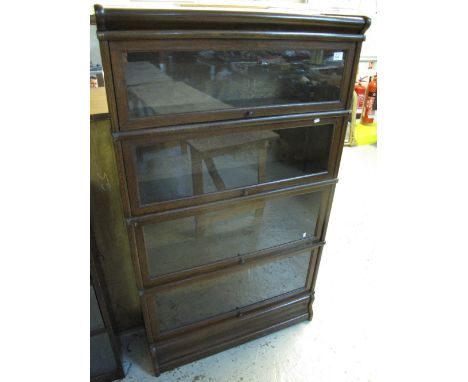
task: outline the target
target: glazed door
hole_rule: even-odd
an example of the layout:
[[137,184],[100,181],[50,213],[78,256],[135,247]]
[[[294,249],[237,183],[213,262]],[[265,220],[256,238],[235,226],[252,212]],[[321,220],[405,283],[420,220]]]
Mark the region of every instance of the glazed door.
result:
[[354,52],[354,43],[259,40],[160,40],[111,42],[111,57],[115,81],[119,123],[121,130],[207,121],[257,117],[270,115],[289,114],[313,111],[335,110],[344,108],[351,75],[351,64]]
[[135,231],[137,250],[144,285],[148,287],[186,278],[229,266],[248,259],[266,256],[318,243],[320,239],[330,194],[330,187],[308,187],[304,189],[294,190],[232,201],[172,211],[134,219],[137,223]]
[[148,292],[145,297],[148,310],[153,322],[152,330],[156,336],[173,334],[174,331],[184,331],[207,323],[211,323],[235,315],[239,316],[243,314],[272,302],[283,300],[306,291],[315,266],[317,249],[304,249],[304,250],[292,252],[271,258],[265,258],[246,263],[233,266],[228,269],[198,278],[196,282],[189,280],[177,284],[164,286]]
[[194,132],[192,128],[179,133],[177,139],[170,135],[159,134],[164,128],[155,133],[131,140],[124,140],[122,144],[128,183],[129,196],[133,216],[218,200],[224,200],[303,183],[333,178],[336,154],[340,146],[343,127],[343,117],[283,122],[276,129],[272,123],[253,127],[241,125],[226,132],[214,125],[205,132]]

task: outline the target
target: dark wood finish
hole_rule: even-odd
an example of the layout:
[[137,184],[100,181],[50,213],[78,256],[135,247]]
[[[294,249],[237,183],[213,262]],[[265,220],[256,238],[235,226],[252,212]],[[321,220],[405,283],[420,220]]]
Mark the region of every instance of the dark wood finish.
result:
[[254,195],[244,194],[241,199],[232,199],[219,201],[215,201],[201,205],[194,205],[166,211],[138,216],[131,217],[127,219],[127,223],[132,224],[139,224],[147,222],[158,221],[190,216],[194,212],[202,213],[210,211],[217,210],[230,206],[234,206],[239,203],[248,203],[267,198],[271,198],[289,195],[295,195],[304,193],[308,191],[313,191],[322,189],[337,182],[337,179],[331,179],[309,184],[293,186],[283,189],[285,190],[279,189],[270,190],[259,195]]
[[[286,250],[268,255],[259,256],[245,257],[245,262],[241,263],[238,262],[226,268],[210,271],[203,274],[193,276],[166,284],[157,286],[147,289],[142,293],[142,297],[148,309],[148,315],[151,322],[151,332],[153,341],[157,341],[177,337],[181,334],[191,332],[197,332],[200,328],[208,327],[215,323],[220,322],[232,317],[242,317],[250,315],[259,309],[274,304],[290,300],[298,296],[310,293],[310,287],[314,280],[314,273],[318,258],[318,254],[324,243],[322,242],[309,243],[297,247],[292,250]],[[213,316],[209,319],[205,319],[184,325],[177,328],[163,331],[159,330],[157,318],[154,313],[157,309],[154,304],[154,295],[161,291],[173,289],[175,287],[190,287],[190,285],[195,285],[202,280],[212,280],[216,278],[245,268],[249,268],[253,265],[266,264],[293,254],[297,254],[308,250],[311,254],[311,260],[304,286],[293,291],[246,306]]]
[[[236,123],[220,125],[215,123],[196,125],[178,126],[176,130],[169,127],[152,130],[151,136],[146,133],[139,135],[116,135],[121,142],[128,187],[128,196],[132,216],[138,216],[155,212],[184,207],[219,200],[223,200],[275,190],[281,187],[285,188],[297,185],[323,181],[335,178],[337,163],[336,159],[339,152],[345,125],[343,117],[329,117],[328,114],[323,115],[313,113],[299,119],[292,118],[288,119],[274,117],[266,118],[265,125],[260,125],[258,120],[251,124],[248,120],[241,123]],[[136,168],[135,147],[141,144],[148,145],[167,142],[177,139],[188,141],[194,137],[198,138],[211,137],[217,134],[227,134],[233,132],[267,131],[285,128],[319,126],[332,123],[333,127],[328,163],[328,171],[314,173],[289,179],[279,180],[225,190],[221,186],[218,192],[206,194],[195,195],[178,199],[146,204],[142,204],[140,200]]]
[[261,31],[244,31],[196,30],[146,31],[139,30],[122,32],[117,31],[101,32],[97,33],[99,40],[116,41],[125,41],[142,39],[146,40],[157,39],[185,39],[189,38],[210,39],[255,39],[264,40],[268,39],[283,40],[289,40],[293,39],[298,40],[336,41],[363,41],[365,36],[358,34],[342,34],[314,32],[283,32]]
[[240,128],[254,128],[268,125],[273,128],[278,127],[287,127],[294,123],[305,124],[312,122],[317,118],[322,120],[337,117],[346,117],[350,114],[351,110],[337,110],[335,111],[322,111],[311,113],[296,114],[266,117],[262,117],[251,119],[245,119],[203,123],[184,124],[176,126],[169,126],[154,128],[149,128],[140,130],[112,132],[112,135],[116,141],[132,140],[140,140],[144,141],[151,136],[157,136],[169,140],[174,137],[184,135],[188,132],[197,133],[201,136],[205,136],[210,134],[215,125],[217,129],[226,133],[236,131]]
[[[156,375],[162,372],[313,317],[313,304],[318,271],[321,260],[342,151],[362,41],[371,21],[366,17],[330,15],[297,15],[265,12],[217,11],[177,9],[169,10],[113,9],[96,6],[96,21],[103,59],[122,204],[130,242],[128,254],[132,259],[147,334]],[[123,66],[131,52],[168,51],[182,52],[203,49],[254,49],[260,46],[269,49],[284,49],[290,46],[300,49],[336,49],[346,52],[338,100],[334,101],[284,104],[268,104],[255,107],[153,115],[131,120],[128,113],[126,82]],[[156,223],[180,224],[177,219],[190,219],[190,238],[197,240],[205,235],[209,224],[234,224],[228,220],[249,211],[254,238],[256,224],[264,221],[268,203],[290,197],[305,196],[312,192],[320,192],[319,199],[306,199],[317,206],[319,210],[303,210],[316,220],[313,235],[304,233],[301,238],[241,253],[205,259],[162,273],[150,273],[149,254],[145,241],[145,228]],[[258,295],[243,299],[249,303],[232,309],[236,300],[203,314],[190,309],[190,316],[169,325],[160,319],[167,305],[159,296],[177,296],[178,291],[203,291],[207,285],[230,285],[225,280],[240,280],[245,271],[257,269],[278,269],[275,264],[294,268],[289,259],[300,259],[308,264],[297,284],[275,290],[274,295]],[[329,125],[332,131],[326,169],[302,176],[289,176],[268,182],[266,146],[275,140],[276,130]],[[137,161],[149,152],[153,157],[155,144],[164,149],[179,151],[194,171],[189,172],[192,193],[144,202],[140,195]],[[217,156],[234,155],[245,141],[255,157],[256,184],[231,187],[216,163]],[[176,244],[171,235],[184,235],[183,231],[169,230],[150,231],[155,239],[161,231],[172,255]],[[214,191],[205,191],[207,178],[214,186]],[[209,246],[201,240],[203,252]],[[141,102],[135,92],[133,101]],[[251,134],[234,137],[239,132]],[[163,150],[156,155],[167,155]],[[196,308],[197,299],[191,301]]]
[[148,270],[148,259],[143,232],[144,225],[150,223],[168,221],[179,218],[195,216],[201,213],[207,213],[229,208],[238,208],[242,206],[256,206],[258,202],[264,203],[269,200],[286,196],[301,195],[312,192],[322,191],[320,207],[316,222],[314,236],[318,239],[304,239],[277,246],[273,249],[262,249],[242,256],[243,260],[279,254],[295,249],[299,249],[324,242],[322,232],[329,207],[331,195],[329,185],[336,181],[331,181],[311,185],[295,187],[284,190],[271,191],[267,193],[245,197],[240,200],[232,200],[206,204],[201,206],[195,206],[132,218],[127,221],[134,229],[138,267],[141,273],[142,281],[145,287],[161,284],[175,280],[189,278],[195,275],[202,274],[234,265],[239,262],[239,258],[233,257],[188,269],[152,278]]
[[115,95],[114,88],[114,78],[113,80],[111,61],[110,57],[109,42],[105,41],[100,41],[100,49],[103,71],[106,77],[105,82],[106,90],[106,94],[109,112],[111,124],[113,131],[117,130],[119,121],[118,120],[117,108]]
[[226,25],[232,26],[232,30],[241,29],[258,29],[260,25],[265,30],[273,30],[278,29],[282,31],[287,30],[316,31],[336,33],[353,33],[363,35],[370,25],[370,18],[363,16],[321,15],[310,15],[266,12],[244,11],[239,10],[231,11],[172,9],[167,10],[157,9],[106,8],[100,5],[95,5],[95,9],[98,31],[166,30],[175,28],[174,26],[197,30],[212,29],[226,30]]
[[[306,41],[288,40],[270,40],[282,36],[277,34],[273,36],[265,35],[263,36],[266,41],[234,40],[236,36],[227,36],[225,40],[219,39],[218,33],[215,39],[209,39],[191,34],[176,34],[176,35],[182,40],[174,45],[174,41],[162,40],[112,41],[109,44],[111,55],[111,61],[115,83],[115,90],[120,130],[126,130],[198,122],[237,119],[254,116],[259,117],[273,115],[291,114],[316,111],[335,110],[344,108],[351,78],[352,68],[355,47],[355,43],[331,42],[310,42],[310,35]],[[340,87],[341,90],[339,100],[335,101],[300,103],[284,105],[262,106],[216,110],[201,112],[190,112],[178,114],[149,116],[145,118],[129,119],[127,93],[125,85],[125,76],[123,68],[127,53],[146,51],[194,51],[206,49],[221,50],[241,49],[243,50],[256,49],[260,46],[264,50],[279,48],[289,48],[289,44],[296,49],[327,49],[340,50],[348,52]]]
[[90,252],[90,267],[92,284],[97,301],[104,326],[100,328],[91,331],[91,337],[97,336],[103,334],[108,336],[112,349],[113,354],[112,355],[115,361],[115,369],[105,373],[97,375],[91,375],[91,382],[106,381],[111,381],[123,378],[124,374],[120,360],[120,345],[118,340],[113,331],[114,323],[113,325],[114,320],[108,309],[109,303],[109,298],[99,259],[99,254],[93,231],[91,229],[91,236],[90,241],[91,245]]
[[232,347],[308,319],[309,312],[308,307],[311,297],[309,293],[302,293],[280,301],[254,309],[242,315],[236,314],[212,324],[191,332],[156,342],[152,345],[154,349],[154,359],[159,366],[160,371],[165,371],[181,365]]

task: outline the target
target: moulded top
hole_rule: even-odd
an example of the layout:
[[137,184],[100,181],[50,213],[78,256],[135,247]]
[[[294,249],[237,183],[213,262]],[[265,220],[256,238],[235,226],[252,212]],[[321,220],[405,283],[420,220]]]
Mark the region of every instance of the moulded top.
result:
[[200,4],[184,4],[154,7],[150,8],[146,5],[130,6],[109,7],[95,4],[96,23],[98,31],[158,30],[167,29],[199,29],[224,30],[233,28],[260,30],[307,31],[330,33],[341,33],[364,34],[370,25],[370,19],[366,16],[318,14],[313,14],[309,9],[294,8],[282,9],[263,6],[222,6],[222,8],[209,6],[204,7]]

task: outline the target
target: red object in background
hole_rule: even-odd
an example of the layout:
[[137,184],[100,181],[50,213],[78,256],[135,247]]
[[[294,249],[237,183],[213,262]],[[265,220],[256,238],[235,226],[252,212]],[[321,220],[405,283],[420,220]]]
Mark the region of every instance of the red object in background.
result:
[[368,86],[365,100],[364,105],[363,114],[361,119],[361,123],[366,124],[370,124],[374,122],[375,109],[374,104],[376,99],[377,93],[377,75],[371,78]]
[[366,87],[361,84],[363,83],[359,82],[363,79],[360,79],[358,84],[355,85],[355,91],[357,95],[357,107],[358,109],[362,109],[363,108],[366,90]]

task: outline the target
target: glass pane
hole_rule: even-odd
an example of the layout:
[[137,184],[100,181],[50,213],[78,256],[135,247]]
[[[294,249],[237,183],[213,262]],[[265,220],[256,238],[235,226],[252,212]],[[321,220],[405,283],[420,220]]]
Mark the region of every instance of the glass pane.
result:
[[195,112],[264,106],[333,101],[338,101],[347,52],[327,49],[296,49],[292,48],[265,50],[217,50],[183,51],[139,52],[128,53],[125,68],[125,76],[127,89],[129,118],[132,119],[165,114]]
[[263,200],[253,202],[247,205],[239,205],[213,212],[162,222],[144,225],[143,231],[148,261],[149,273],[153,277],[232,257],[243,254],[314,236],[321,200],[321,192],[285,197],[267,201]]
[[204,280],[187,285],[161,291],[155,296],[159,320],[160,330],[164,331],[202,320],[219,314],[224,313],[278,296],[297,289],[305,287],[310,257],[310,250],[294,255],[280,258],[273,261],[260,263],[250,266],[246,264],[242,267],[236,267],[236,270],[218,277]]
[[147,204],[258,184],[320,173],[327,171],[329,155],[333,131],[333,124],[315,126],[236,133],[141,146],[136,147],[136,162],[140,204]]
[[95,293],[93,286],[91,286],[90,289],[90,327],[91,331],[103,328],[104,326],[98,302]]
[[116,370],[117,366],[115,358],[108,334],[106,333],[102,333],[91,337],[90,344],[90,364],[91,376],[94,376],[102,374],[111,372]]

